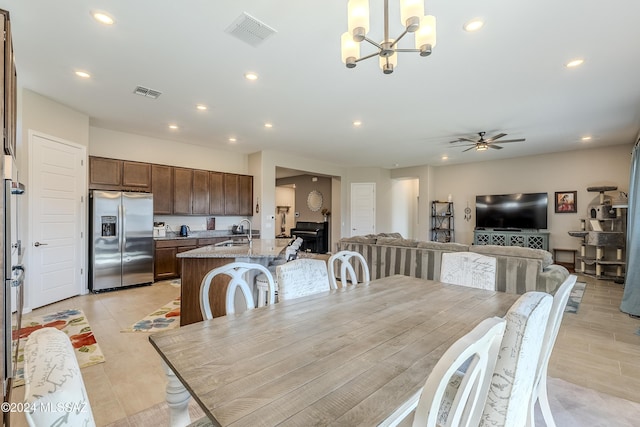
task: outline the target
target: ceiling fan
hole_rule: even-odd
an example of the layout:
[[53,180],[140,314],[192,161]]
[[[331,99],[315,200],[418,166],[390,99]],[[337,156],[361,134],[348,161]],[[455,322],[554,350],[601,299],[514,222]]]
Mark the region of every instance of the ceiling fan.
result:
[[[492,137],[485,139],[484,136],[487,133],[483,131],[478,133],[480,138],[476,140],[464,137],[461,137],[456,140],[449,142],[452,143],[467,142],[472,144],[464,145],[470,147],[462,151],[465,152],[471,150],[475,148],[476,151],[484,151],[489,148],[498,149],[502,149],[503,147],[494,143],[497,140],[507,135],[504,133],[500,133]],[[517,142],[521,142],[526,140],[522,138],[520,139],[516,139],[504,140],[498,142],[501,144],[506,143]]]

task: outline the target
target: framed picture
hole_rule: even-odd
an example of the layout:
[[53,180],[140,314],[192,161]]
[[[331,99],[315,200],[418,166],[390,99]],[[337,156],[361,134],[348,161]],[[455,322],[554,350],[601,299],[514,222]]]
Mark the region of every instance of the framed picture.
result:
[[577,213],[577,191],[562,191],[560,192],[555,192],[555,213]]

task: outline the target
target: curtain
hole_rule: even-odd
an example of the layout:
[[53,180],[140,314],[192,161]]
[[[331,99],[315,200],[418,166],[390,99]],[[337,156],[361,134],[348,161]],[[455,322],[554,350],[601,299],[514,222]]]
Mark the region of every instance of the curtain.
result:
[[628,199],[627,222],[626,251],[626,268],[624,294],[620,308],[623,312],[636,316],[640,316],[640,139],[633,148],[630,174],[630,179]]

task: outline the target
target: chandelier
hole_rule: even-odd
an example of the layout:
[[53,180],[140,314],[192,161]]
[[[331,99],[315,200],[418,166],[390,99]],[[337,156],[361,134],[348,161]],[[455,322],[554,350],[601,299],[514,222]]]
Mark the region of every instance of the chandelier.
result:
[[[395,39],[389,38],[389,15],[388,0],[384,0],[384,38],[379,44],[366,36],[369,30],[369,0],[348,0],[348,31],[341,36],[341,46],[342,60],[348,68],[354,68],[357,62],[379,56],[379,64],[385,74],[391,74],[396,66],[398,52],[419,52],[420,56],[429,56],[436,44],[436,20],[434,16],[424,14],[424,0],[400,0],[400,10],[401,22],[405,30]],[[408,33],[414,33],[415,49],[401,49],[397,47],[398,42]],[[371,54],[360,57],[360,45],[363,40],[376,47],[377,51]]]

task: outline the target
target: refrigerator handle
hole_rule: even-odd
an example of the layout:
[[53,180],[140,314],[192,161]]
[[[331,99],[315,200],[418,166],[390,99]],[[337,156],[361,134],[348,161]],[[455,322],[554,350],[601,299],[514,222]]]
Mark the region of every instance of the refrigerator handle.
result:
[[126,246],[126,232],[125,234],[126,228],[126,208],[123,203],[121,206],[121,238],[122,246],[121,251],[124,256],[124,254]]
[[118,249],[121,254],[123,250],[124,249],[123,240],[123,227],[122,223],[123,219],[123,208],[122,204],[118,204],[118,222],[117,226],[118,240]]

